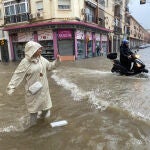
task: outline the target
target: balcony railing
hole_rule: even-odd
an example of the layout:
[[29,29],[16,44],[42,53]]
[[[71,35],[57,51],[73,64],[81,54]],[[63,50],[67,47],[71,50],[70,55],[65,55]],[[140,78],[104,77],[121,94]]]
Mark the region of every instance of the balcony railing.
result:
[[27,21],[29,21],[29,14],[27,13],[22,13],[24,14],[13,15],[9,16],[5,16],[4,19],[5,24],[16,23]]
[[118,13],[115,13],[115,16],[121,19],[122,19],[122,14]]
[[89,14],[85,14],[85,21],[88,22],[96,22],[96,21],[95,17]]
[[85,0],[85,2],[86,2],[93,7],[96,8],[97,4],[96,0]]
[[115,0],[115,5],[122,5],[123,3],[123,1],[121,0]]
[[122,28],[117,26],[114,26],[114,33],[118,34],[122,34]]
[[105,7],[105,0],[98,0],[98,2],[101,6]]

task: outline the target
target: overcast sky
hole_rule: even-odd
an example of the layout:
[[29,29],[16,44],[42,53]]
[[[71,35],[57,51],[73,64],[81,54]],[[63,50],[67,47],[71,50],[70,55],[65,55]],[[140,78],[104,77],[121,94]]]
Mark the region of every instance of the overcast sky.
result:
[[140,0],[130,0],[129,5],[129,10],[132,16],[146,29],[150,29],[150,0],[147,0],[147,3],[142,5],[140,5]]

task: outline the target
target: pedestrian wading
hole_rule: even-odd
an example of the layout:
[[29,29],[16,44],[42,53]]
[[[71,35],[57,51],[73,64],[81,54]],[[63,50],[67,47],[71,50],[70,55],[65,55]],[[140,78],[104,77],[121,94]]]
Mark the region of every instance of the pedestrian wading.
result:
[[7,90],[7,92],[10,96],[24,79],[25,81],[25,100],[27,107],[28,111],[30,114],[30,124],[31,126],[37,124],[38,112],[42,112],[40,116],[41,118],[45,118],[50,116],[50,108],[52,107],[51,96],[50,98],[49,87],[47,77],[47,70],[51,70],[54,69],[59,62],[59,55],[56,60],[52,62],[50,62],[43,57],[41,55],[42,50],[42,46],[38,43],[33,41],[30,41],[26,43],[25,48],[25,56],[20,63],[16,69],[8,85]]

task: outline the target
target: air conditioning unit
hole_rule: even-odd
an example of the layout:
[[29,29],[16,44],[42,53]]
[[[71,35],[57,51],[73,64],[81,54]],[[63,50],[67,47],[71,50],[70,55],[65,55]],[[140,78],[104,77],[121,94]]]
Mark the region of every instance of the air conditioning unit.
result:
[[36,19],[36,15],[34,14],[29,14],[29,18],[30,20],[35,19]]
[[82,15],[86,14],[85,13],[85,8],[82,8],[81,11]]
[[43,12],[39,12],[39,10],[36,15],[37,15],[37,18],[42,18],[43,16]]

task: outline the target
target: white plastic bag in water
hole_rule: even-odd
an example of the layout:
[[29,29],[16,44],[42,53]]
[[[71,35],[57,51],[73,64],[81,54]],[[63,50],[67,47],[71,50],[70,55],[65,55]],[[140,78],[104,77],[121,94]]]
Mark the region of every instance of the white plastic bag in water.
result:
[[69,123],[65,120],[60,120],[62,121],[58,121],[50,123],[51,127],[57,127],[67,125]]

